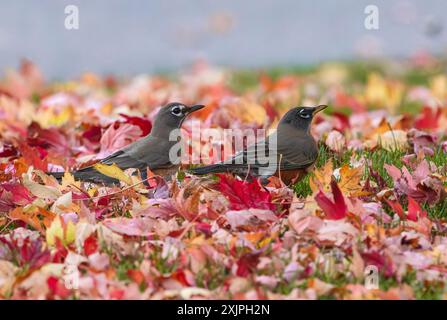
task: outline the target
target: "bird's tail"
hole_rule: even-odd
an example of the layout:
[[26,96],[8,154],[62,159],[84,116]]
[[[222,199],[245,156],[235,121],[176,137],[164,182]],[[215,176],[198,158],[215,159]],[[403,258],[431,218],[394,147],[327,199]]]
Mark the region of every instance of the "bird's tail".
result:
[[226,170],[225,165],[221,164],[213,164],[215,165],[210,165],[201,167],[193,168],[189,170],[192,174],[197,175],[205,175],[207,174],[225,172]]
[[[106,176],[95,170],[91,166],[74,172],[70,172],[76,180],[95,183],[106,184],[115,184],[119,183],[119,180]],[[53,176],[59,181],[61,181],[65,173],[66,172],[47,172],[47,174]]]
[[59,181],[61,181],[63,176],[64,176],[65,172],[47,172],[46,174],[50,175],[54,177]]

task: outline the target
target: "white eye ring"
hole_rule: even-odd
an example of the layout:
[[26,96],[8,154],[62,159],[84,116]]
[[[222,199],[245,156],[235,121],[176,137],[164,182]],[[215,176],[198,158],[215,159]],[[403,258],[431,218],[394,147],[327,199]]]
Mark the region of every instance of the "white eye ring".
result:
[[177,106],[172,107],[171,110],[171,114],[176,115],[174,116],[181,117],[183,114],[183,106],[175,105]]
[[312,116],[311,115],[306,113],[303,113],[304,110],[301,110],[299,113],[299,115],[301,118],[308,119]]

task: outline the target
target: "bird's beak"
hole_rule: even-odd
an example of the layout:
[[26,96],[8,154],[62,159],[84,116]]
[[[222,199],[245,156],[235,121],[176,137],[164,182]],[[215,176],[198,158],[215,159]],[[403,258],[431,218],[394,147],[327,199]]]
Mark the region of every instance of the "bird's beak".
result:
[[201,109],[205,107],[204,105],[194,105],[190,107],[189,106],[188,113],[192,113]]
[[315,107],[313,112],[313,116],[314,115],[319,112],[327,108],[329,106],[325,105],[320,105],[316,107]]

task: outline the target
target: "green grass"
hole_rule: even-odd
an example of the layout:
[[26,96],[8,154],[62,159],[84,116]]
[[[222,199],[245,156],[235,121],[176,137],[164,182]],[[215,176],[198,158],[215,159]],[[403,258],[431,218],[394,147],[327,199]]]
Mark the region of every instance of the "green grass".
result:
[[[362,158],[370,160],[372,169],[377,172],[383,177],[389,187],[393,187],[393,181],[384,168],[384,164],[394,165],[401,169],[403,163],[401,159],[405,153],[400,151],[389,151],[382,149],[378,149],[373,151],[367,150],[355,153],[352,151],[347,150],[342,153],[337,153],[330,150],[324,145],[320,143],[319,151],[319,155],[315,165],[316,168],[322,168],[328,161],[332,161],[333,167],[338,168],[346,164],[349,164],[351,157],[353,157],[358,160]],[[304,197],[311,194],[309,183],[311,173],[294,185],[294,189],[297,195]],[[364,178],[370,175],[368,168],[365,166]]]
[[[371,162],[371,167],[385,182],[387,188],[393,188],[394,184],[393,180],[386,171],[384,164],[393,165],[400,169],[404,164],[402,159],[406,152],[402,151],[389,151],[380,148],[373,150],[366,150],[359,152],[346,151],[342,153],[336,153],[331,151],[325,146],[322,143],[319,148],[319,156],[315,164],[316,168],[320,168],[325,165],[328,161],[332,161],[335,169],[349,163],[352,156],[356,160],[364,158]],[[425,203],[421,206],[426,210],[430,217],[438,219],[447,218],[447,198],[438,203],[431,205]],[[441,148],[437,148],[433,156],[426,156],[426,160],[435,164],[439,169],[438,173],[445,176],[447,169],[447,155]],[[312,194],[309,182],[312,175],[311,172],[293,186],[293,188],[298,197],[306,197]],[[374,182],[378,183],[373,176],[370,175],[369,168],[365,165],[364,180],[368,177]],[[391,209],[384,205],[386,211]],[[406,203],[403,203],[404,210],[406,207]]]
[[[401,169],[403,165],[402,158],[406,153],[402,151],[388,151],[384,149],[377,149],[375,150],[367,150],[360,153],[356,155],[358,159],[362,157],[371,161],[371,168],[381,176],[385,181],[388,187],[392,187],[394,183],[392,179],[388,174],[384,166],[386,164],[395,166]],[[369,171],[365,168],[364,176],[365,178],[370,175]]]

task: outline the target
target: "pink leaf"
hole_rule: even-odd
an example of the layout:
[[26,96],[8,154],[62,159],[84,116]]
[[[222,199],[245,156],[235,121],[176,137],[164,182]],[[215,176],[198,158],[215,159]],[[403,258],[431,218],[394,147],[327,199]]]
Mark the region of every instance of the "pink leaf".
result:
[[135,141],[140,138],[142,133],[141,129],[137,126],[129,124],[121,124],[116,130],[114,125],[112,125],[107,129],[101,138],[100,142],[101,146],[100,153],[97,158],[101,158],[107,156],[116,151],[124,147],[130,143]]
[[130,236],[148,236],[153,234],[153,229],[155,220],[146,218],[109,218],[111,219],[104,220],[103,224],[110,229],[115,232],[123,235]]
[[400,179],[402,175],[402,173],[398,168],[393,165],[384,164],[384,168],[385,168],[387,172],[393,180],[395,183],[396,181],[396,180]]

